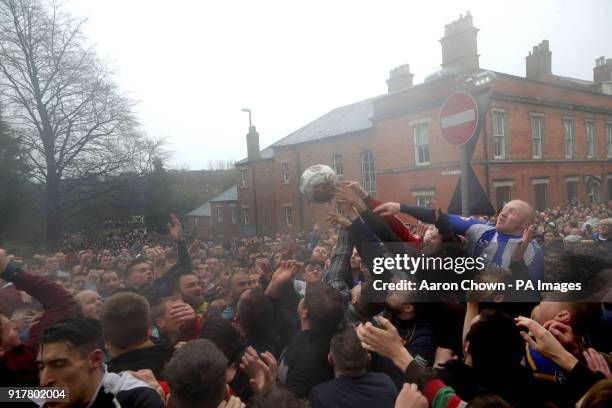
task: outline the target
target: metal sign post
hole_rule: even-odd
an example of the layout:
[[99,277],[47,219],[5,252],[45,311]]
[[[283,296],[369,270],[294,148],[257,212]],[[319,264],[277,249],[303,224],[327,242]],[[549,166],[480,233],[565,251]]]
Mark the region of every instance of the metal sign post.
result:
[[470,157],[467,146],[468,141],[473,137],[476,132],[478,125],[479,112],[477,103],[472,95],[464,91],[456,91],[449,96],[443,103],[440,114],[440,126],[443,137],[451,144],[459,146],[460,152],[461,186],[461,212],[463,216],[468,216],[470,207],[469,194],[469,165]]

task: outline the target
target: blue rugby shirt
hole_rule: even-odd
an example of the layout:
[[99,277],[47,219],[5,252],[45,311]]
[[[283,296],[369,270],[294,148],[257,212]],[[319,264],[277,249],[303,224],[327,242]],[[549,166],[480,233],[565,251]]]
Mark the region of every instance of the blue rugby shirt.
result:
[[[481,257],[485,258],[485,265],[489,267],[500,267],[509,269],[512,254],[518,242],[521,240],[522,236],[510,235],[498,232],[494,226],[475,219],[468,219],[455,215],[449,215],[449,220],[454,233],[465,236],[469,243],[470,247],[470,254],[474,257]],[[531,240],[530,244],[525,251],[523,258],[528,269],[531,281],[544,280],[544,265],[542,252],[535,240]]]

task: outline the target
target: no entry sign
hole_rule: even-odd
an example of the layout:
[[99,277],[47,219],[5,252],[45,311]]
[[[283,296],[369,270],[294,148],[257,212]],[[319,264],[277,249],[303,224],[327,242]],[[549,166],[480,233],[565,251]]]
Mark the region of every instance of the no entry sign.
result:
[[478,107],[474,98],[468,93],[464,91],[456,91],[447,98],[443,104],[440,115],[440,126],[443,137],[450,143],[454,145],[461,146],[468,142],[475,132],[478,124]]

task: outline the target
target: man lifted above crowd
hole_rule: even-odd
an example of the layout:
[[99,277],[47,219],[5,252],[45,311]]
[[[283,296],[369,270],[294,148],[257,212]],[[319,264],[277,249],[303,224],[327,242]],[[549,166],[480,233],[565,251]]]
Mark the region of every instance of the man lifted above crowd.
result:
[[[449,215],[450,226],[455,234],[464,236],[468,240],[471,255],[475,257],[482,257],[486,259],[487,266],[509,268],[514,249],[521,241],[524,231],[536,220],[536,213],[532,206],[521,200],[514,200],[507,203],[499,213],[495,226],[480,220],[463,218],[457,215]],[[392,202],[387,202],[377,207],[374,212],[382,216],[393,215],[400,213],[408,214],[425,223],[435,224],[435,209],[425,208]],[[529,271],[529,277],[533,280],[542,280],[544,276],[542,252],[536,242],[532,240],[524,252],[523,259]]]

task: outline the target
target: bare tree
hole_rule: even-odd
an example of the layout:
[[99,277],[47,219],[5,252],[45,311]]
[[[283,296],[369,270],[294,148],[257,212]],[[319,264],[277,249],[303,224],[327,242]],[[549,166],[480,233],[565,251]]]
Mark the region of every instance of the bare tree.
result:
[[84,20],[77,20],[68,15],[56,2],[41,0],[0,0],[0,92],[6,107],[6,119],[15,131],[26,150],[36,180],[44,184],[46,192],[46,246],[53,250],[62,234],[62,214],[77,202],[104,193],[92,190],[89,197],[83,194],[83,184],[90,184],[123,171],[133,170],[136,162],[150,162],[153,158],[134,157],[147,142],[145,136],[135,130],[137,124],[132,113],[133,103],[121,94],[116,85],[113,74],[90,46],[82,31]]
[[233,160],[220,160],[212,161],[214,160],[209,160],[205,170],[209,170],[213,171],[218,170],[233,170],[235,167],[235,161]]

